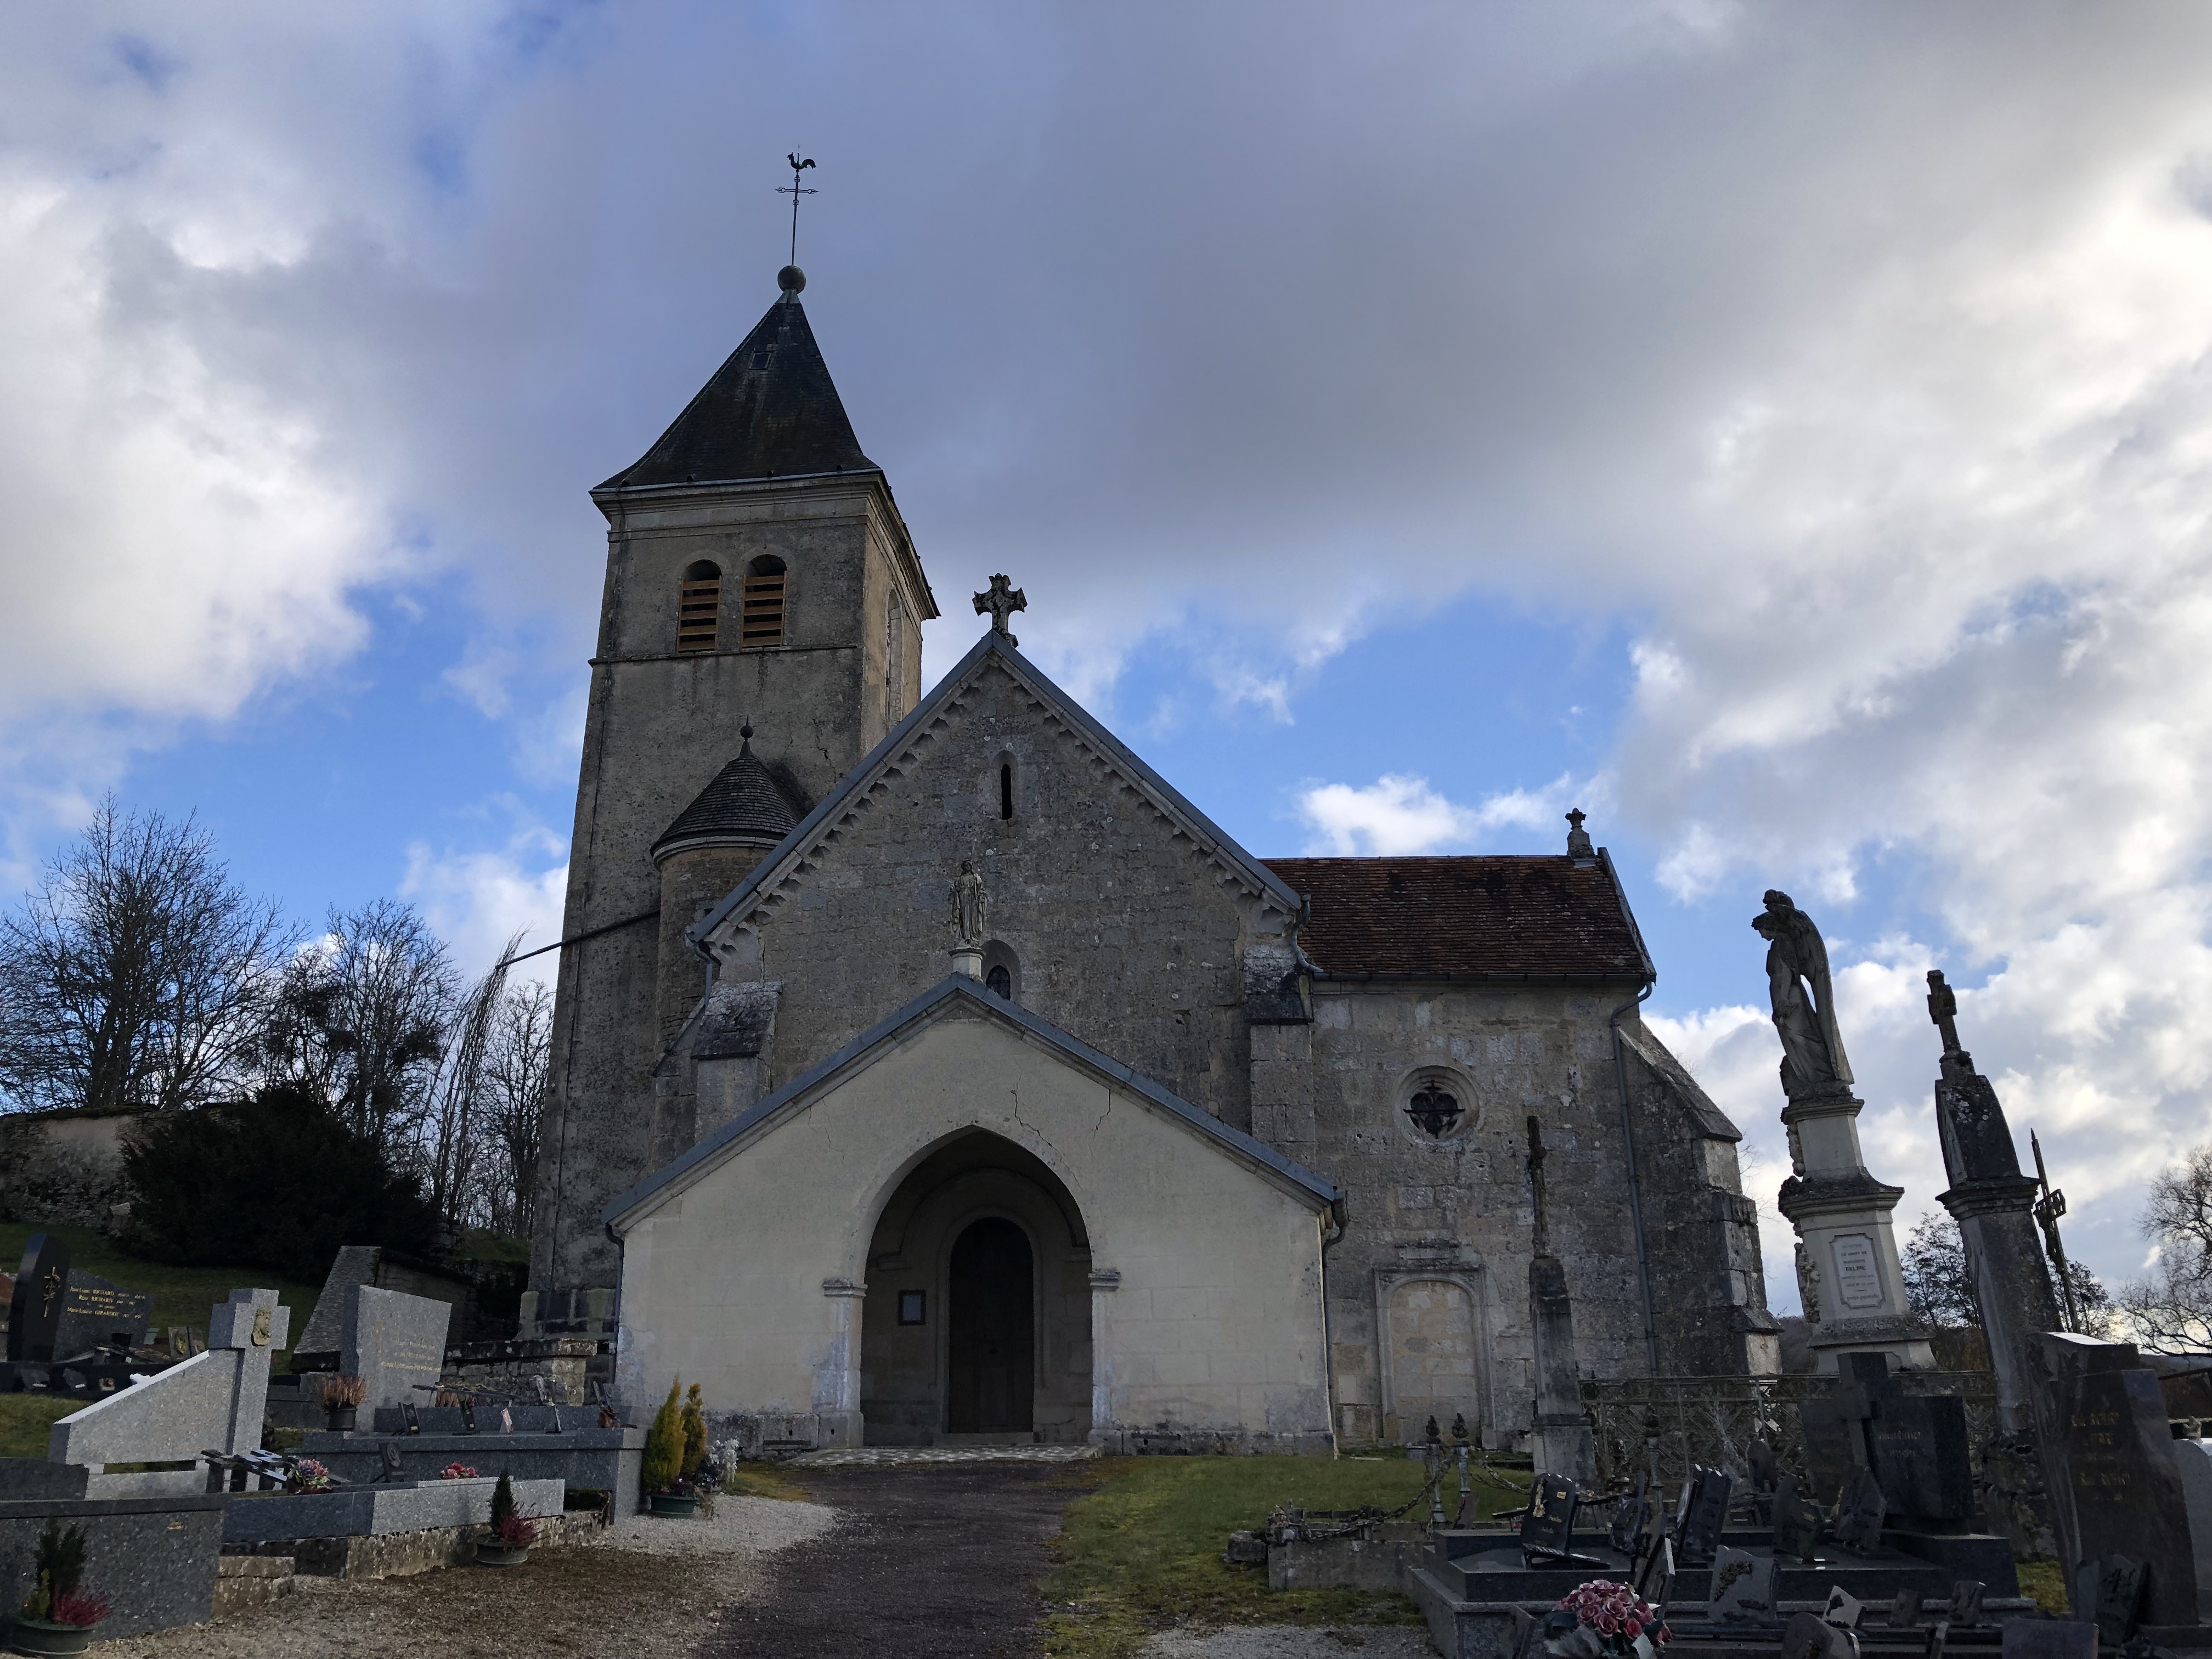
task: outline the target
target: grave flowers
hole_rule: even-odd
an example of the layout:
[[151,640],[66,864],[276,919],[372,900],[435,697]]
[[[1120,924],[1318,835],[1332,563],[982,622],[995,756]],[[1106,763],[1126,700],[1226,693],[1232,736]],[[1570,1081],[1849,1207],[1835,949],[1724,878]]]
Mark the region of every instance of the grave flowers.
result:
[[1595,1638],[1595,1652],[1624,1659],[1632,1654],[1638,1659],[1654,1659],[1658,1650],[1668,1642],[1670,1635],[1658,1612],[1627,1583],[1601,1579],[1585,1582],[1561,1600],[1546,1624],[1560,1621],[1563,1614],[1573,1616],[1575,1642],[1571,1645],[1588,1652]]
[[9,1634],[10,1651],[26,1655],[70,1655],[87,1651],[92,1629],[111,1610],[107,1595],[85,1589],[82,1582],[88,1541],[82,1528],[49,1520],[36,1546],[33,1560],[37,1587],[21,1605]]
[[335,1489],[335,1479],[327,1467],[315,1459],[301,1457],[293,1463],[290,1484],[294,1492],[305,1493],[326,1492]]
[[456,1461],[444,1467],[440,1472],[440,1478],[448,1480],[471,1479],[479,1478],[479,1473],[476,1468]]
[[325,1378],[320,1384],[320,1400],[327,1415],[327,1428],[333,1432],[352,1431],[356,1425],[357,1410],[366,1398],[367,1379],[357,1376],[331,1376]]
[[498,1567],[518,1565],[526,1560],[530,1547],[537,1541],[537,1526],[520,1513],[507,1473],[502,1470],[494,1493],[489,1529],[477,1540],[476,1559],[480,1565]]

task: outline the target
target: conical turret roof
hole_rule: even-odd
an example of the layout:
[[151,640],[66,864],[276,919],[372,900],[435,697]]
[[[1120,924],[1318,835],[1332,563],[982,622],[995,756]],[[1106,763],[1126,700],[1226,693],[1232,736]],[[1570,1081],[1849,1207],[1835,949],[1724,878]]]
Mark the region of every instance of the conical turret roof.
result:
[[743,727],[740,755],[726,766],[674,821],[651,849],[656,858],[683,845],[739,842],[774,846],[794,828],[800,814],[775,777],[750,749],[750,726]]
[[862,453],[795,291],[787,289],[642,459],[598,487],[607,490],[880,469]]

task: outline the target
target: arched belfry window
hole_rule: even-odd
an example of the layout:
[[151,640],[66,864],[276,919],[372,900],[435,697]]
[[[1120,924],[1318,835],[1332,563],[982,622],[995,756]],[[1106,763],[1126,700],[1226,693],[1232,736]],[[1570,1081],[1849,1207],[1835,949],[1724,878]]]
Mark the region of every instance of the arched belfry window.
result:
[[714,562],[701,560],[686,568],[680,585],[677,648],[679,653],[713,652],[718,645],[721,569]]
[[1012,984],[1010,969],[1005,963],[991,967],[986,977],[987,988],[1000,997],[1011,1000],[1012,994]]
[[983,957],[983,983],[988,989],[1007,1000],[1019,1002],[1021,991],[1020,963],[1015,952],[1001,941],[994,939],[985,943]]
[[740,645],[747,647],[781,644],[785,634],[786,567],[783,561],[773,556],[763,556],[750,562],[743,581]]

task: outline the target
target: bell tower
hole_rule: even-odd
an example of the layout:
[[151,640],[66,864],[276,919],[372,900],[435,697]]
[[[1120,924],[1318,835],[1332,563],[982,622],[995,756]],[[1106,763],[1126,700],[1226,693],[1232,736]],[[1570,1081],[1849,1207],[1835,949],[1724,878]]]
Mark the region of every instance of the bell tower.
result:
[[526,1332],[605,1334],[619,1258],[596,1221],[602,1206],[690,1143],[684,1126],[660,1122],[653,1073],[667,1041],[705,985],[705,966],[684,946],[683,931],[896,724],[920,698],[921,623],[939,614],[883,471],[861,451],[799,299],[805,276],[793,264],[779,274],[780,298],[643,457],[591,491],[610,526],[606,576],[589,694],[556,999],[551,1073],[543,1128]]

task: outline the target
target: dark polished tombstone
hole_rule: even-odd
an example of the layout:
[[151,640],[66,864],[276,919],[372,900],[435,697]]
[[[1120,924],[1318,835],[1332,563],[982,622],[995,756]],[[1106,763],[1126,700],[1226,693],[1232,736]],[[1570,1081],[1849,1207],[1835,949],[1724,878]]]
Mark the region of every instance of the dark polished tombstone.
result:
[[68,1246],[57,1235],[34,1234],[28,1240],[15,1288],[8,1330],[6,1357],[9,1362],[42,1364],[55,1361],[57,1340],[65,1303],[70,1271]]
[[[2142,1366],[2134,1345],[2100,1343],[2048,1332],[2039,1339],[2060,1391],[2065,1428],[2059,1451],[2083,1549],[2100,1559],[2118,1555],[2144,1569],[2140,1621],[2155,1626],[2193,1626],[2200,1622],[2192,1535],[2166,1406],[2155,1373]],[[2091,1606],[2076,1600],[2076,1616],[2087,1613]]]
[[1650,1507],[1646,1494],[1649,1477],[1639,1475],[1634,1491],[1614,1500],[1608,1535],[1610,1548],[1631,1559],[1632,1565],[1644,1546],[1644,1534],[1649,1526]]
[[131,1291],[100,1276],[79,1269],[67,1273],[64,1300],[55,1337],[56,1358],[74,1358],[100,1348],[133,1349],[143,1342],[154,1313],[155,1297],[149,1293]]
[[2109,1646],[2119,1647],[2136,1633],[2144,1598],[2148,1573],[2146,1565],[2116,1553],[2107,1553],[2094,1559],[2082,1563],[2076,1572],[2075,1607],[2094,1612],[2094,1621],[2100,1641]]
[[1774,1503],[1773,1547],[1775,1555],[1807,1562],[1813,1561],[1819,1541],[1827,1524],[1825,1510],[1801,1490],[1796,1475],[1786,1472],[1779,1476]]
[[1518,1540],[1526,1563],[1532,1565],[1557,1563],[1595,1566],[1606,1565],[1597,1559],[1577,1555],[1571,1551],[1573,1522],[1580,1495],[1576,1483],[1553,1474],[1539,1474],[1532,1485],[1530,1502],[1522,1521]]
[[1856,1659],[1856,1651],[1849,1633],[1829,1624],[1813,1613],[1802,1612],[1792,1615],[1784,1626],[1778,1659]]
[[1881,1480],[1873,1470],[1863,1467],[1856,1470],[1844,1492],[1833,1527],[1833,1535],[1840,1547],[1863,1554],[1879,1549],[1887,1515],[1887,1500]]
[[1975,1627],[1980,1622],[1985,1589],[1983,1581],[1962,1578],[1954,1583],[1948,1618],[1950,1624],[1961,1629]]
[[1726,1520],[1731,1482],[1729,1475],[1717,1469],[1698,1466],[1693,1471],[1690,1492],[1678,1531],[1678,1559],[1682,1566],[1703,1566],[1711,1563]]
[[1888,1614],[1888,1625],[1893,1628],[1912,1628],[1918,1624],[1923,1595],[1921,1590],[1908,1588],[1899,1590],[1894,1596]]
[[1716,1549],[1708,1603],[1708,1619],[1715,1623],[1771,1622],[1776,1615],[1776,1561],[1771,1555],[1756,1555],[1747,1551],[1723,1546]]

